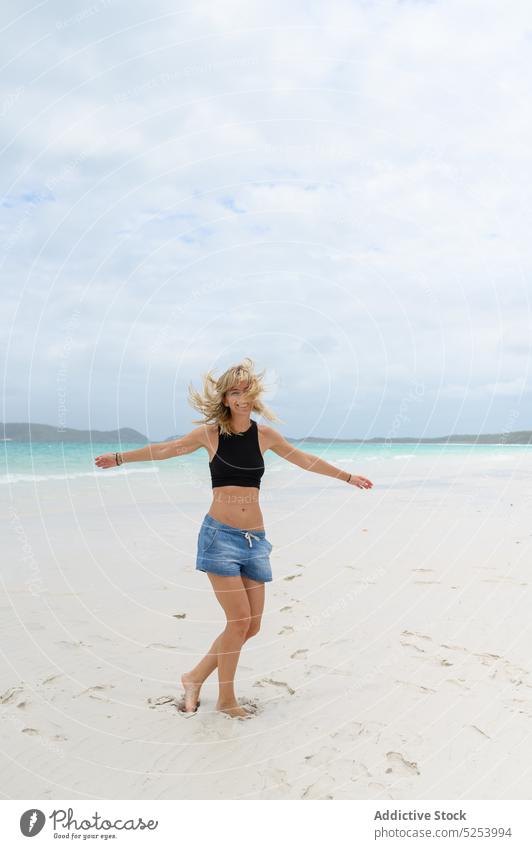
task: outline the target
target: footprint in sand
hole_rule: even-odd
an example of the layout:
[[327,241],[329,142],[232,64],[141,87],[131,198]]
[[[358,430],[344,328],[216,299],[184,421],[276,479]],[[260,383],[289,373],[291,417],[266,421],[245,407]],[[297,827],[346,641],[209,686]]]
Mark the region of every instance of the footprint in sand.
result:
[[278,633],[278,635],[283,635],[285,634],[294,632],[294,628],[291,626],[283,626],[283,627]]
[[[427,645],[433,641],[430,636],[421,633],[408,630],[402,630],[400,637],[400,644],[404,647],[412,648],[419,653],[426,653],[427,649],[431,650],[432,646]],[[424,646],[418,644],[419,642],[423,642]]]
[[[185,697],[184,694],[179,697],[171,695],[162,696],[155,698],[148,698],[147,701],[151,709],[161,706],[169,706],[177,709],[180,715],[186,718],[197,715],[197,711],[185,711]],[[199,708],[200,703],[199,701],[198,706]]]
[[263,770],[258,770],[258,774],[263,783],[261,792],[269,791],[270,792],[273,790],[282,792],[283,794],[292,789],[290,782],[288,780],[288,774],[285,770],[274,767]]
[[338,757],[341,752],[341,749],[334,746],[322,746],[318,751],[310,755],[306,755],[304,759],[307,763],[307,764],[313,768],[318,767],[329,767]]
[[[498,679],[516,684],[521,684],[529,675],[529,670],[511,663],[502,656],[491,652],[471,652],[465,647],[459,645],[447,644],[440,644],[440,646],[449,650],[467,654],[476,659],[484,666],[491,667],[492,671],[489,676],[491,679]],[[452,665],[450,662],[440,659],[441,665]],[[451,681],[455,681],[455,679],[447,679]]]
[[427,635],[419,633],[420,632],[415,632],[408,630],[404,630],[401,632],[403,636],[404,635],[408,636],[412,636],[429,641],[432,641],[431,637]]
[[338,742],[342,744],[352,742],[358,736],[362,734],[364,728],[363,723],[352,720],[343,727],[329,734],[331,738],[339,738]]
[[292,608],[291,606],[283,606],[285,607],[281,608],[280,612],[287,612],[293,609]]
[[394,773],[408,775],[420,774],[417,763],[408,761],[401,753],[393,752],[386,752],[386,759],[391,765],[386,769],[386,773]]
[[254,687],[262,687],[269,684],[270,685],[277,687],[285,688],[288,692],[291,695],[295,694],[295,690],[290,687],[286,682],[280,681],[276,681],[270,678],[263,678],[253,684]]
[[525,677],[529,675],[528,671],[509,662],[501,657],[501,663],[497,665],[489,677],[496,680],[509,681],[515,684],[522,684]]
[[309,650],[305,649],[299,649],[294,652],[289,656],[293,659],[297,659],[305,657],[308,653]]
[[288,575],[290,576],[286,576],[282,579],[285,581],[291,581],[295,579],[296,578],[300,577],[302,573],[297,573],[299,574]]
[[367,737],[372,739],[373,743],[378,744],[381,736],[385,728],[385,724],[377,721],[367,720],[363,722],[355,721],[351,721],[347,723],[341,728],[329,735],[334,738],[338,738],[337,742],[341,745],[355,741],[357,737]]
[[336,780],[330,775],[326,775],[321,777],[314,783],[306,787],[300,796],[300,799],[325,800],[331,800],[334,798],[330,793],[331,785]]
[[320,675],[324,673],[327,673],[331,670],[327,666],[320,664],[313,664],[305,670],[305,675],[314,675],[312,674]]
[[465,679],[452,678],[454,679],[446,679],[446,683],[449,683],[454,685],[462,689],[464,689],[464,688],[468,690],[471,688],[466,685],[465,680]]
[[373,782],[368,783],[368,791],[372,793],[372,797],[377,798],[392,799],[393,797],[385,786],[381,784]]
[[115,685],[110,684],[106,685],[95,685],[85,689],[72,698],[77,698],[83,695],[88,694],[90,698],[95,698],[101,700],[108,701],[108,699],[100,699],[95,693],[109,689],[113,689]]
[[478,657],[484,665],[494,665],[495,662],[502,659],[502,656],[495,654],[486,652],[482,653],[478,653],[474,652],[472,656]]
[[369,779],[372,777],[371,773],[367,766],[363,762],[353,761],[352,770],[352,774],[351,781],[355,783],[360,780]]
[[425,653],[425,649],[422,648],[418,646],[414,643],[405,641],[401,641],[401,645],[404,647],[410,647],[414,649],[418,652],[421,653]]
[[256,699],[248,697],[243,697],[239,699],[239,704],[243,707],[249,712],[253,714],[258,714],[262,712],[263,708],[260,702]]
[[48,684],[64,676],[61,675],[63,674],[57,674],[49,677],[42,682],[43,686],[44,685]]
[[5,704],[11,702],[17,696],[23,692],[23,687],[19,686],[15,686],[10,688],[0,695],[0,703]]
[[459,651],[467,653],[467,649],[464,647],[458,645],[446,644],[440,644],[441,647],[454,651]]
[[[431,637],[425,634],[408,630],[403,630],[400,637],[409,638],[400,640],[402,646],[413,648],[416,652],[425,654],[428,661],[438,666],[448,667],[453,666],[453,662],[449,661],[446,657],[442,657],[434,654],[427,655],[427,651],[431,652],[435,652],[435,647]],[[452,649],[460,647],[448,646],[441,643],[441,647]],[[417,644],[423,642],[424,645]]]

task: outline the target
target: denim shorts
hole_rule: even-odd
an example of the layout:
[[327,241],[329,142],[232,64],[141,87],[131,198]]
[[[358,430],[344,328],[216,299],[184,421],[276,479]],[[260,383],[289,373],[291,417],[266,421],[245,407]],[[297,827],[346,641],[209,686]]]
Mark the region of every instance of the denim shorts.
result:
[[234,527],[220,522],[206,513],[199,531],[197,545],[196,569],[202,571],[224,576],[242,575],[256,581],[263,582],[272,581],[272,573],[269,556],[273,547],[266,537],[264,529],[250,531]]

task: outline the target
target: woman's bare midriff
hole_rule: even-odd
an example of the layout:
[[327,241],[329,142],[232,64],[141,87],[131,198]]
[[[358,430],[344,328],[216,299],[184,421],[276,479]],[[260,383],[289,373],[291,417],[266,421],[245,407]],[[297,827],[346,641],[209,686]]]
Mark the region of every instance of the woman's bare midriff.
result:
[[259,503],[260,490],[255,487],[243,487],[234,485],[212,488],[213,499],[208,514],[214,519],[225,524],[245,530],[264,530],[264,522]]

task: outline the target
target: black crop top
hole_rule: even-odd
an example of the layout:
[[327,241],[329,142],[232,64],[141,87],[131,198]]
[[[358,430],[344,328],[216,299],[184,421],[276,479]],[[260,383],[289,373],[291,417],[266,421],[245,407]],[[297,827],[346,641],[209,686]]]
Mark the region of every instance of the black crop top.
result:
[[260,488],[260,480],[265,470],[264,461],[259,446],[257,422],[251,419],[250,427],[239,435],[229,434],[231,435],[222,434],[218,425],[218,450],[209,464],[212,484],[212,488],[231,485]]

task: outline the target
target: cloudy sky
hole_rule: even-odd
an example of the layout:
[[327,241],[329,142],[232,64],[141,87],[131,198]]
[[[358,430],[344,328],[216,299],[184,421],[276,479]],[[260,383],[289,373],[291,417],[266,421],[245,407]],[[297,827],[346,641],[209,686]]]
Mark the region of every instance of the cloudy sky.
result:
[[196,415],[185,400],[189,381],[199,388],[201,374],[212,367],[218,374],[247,355],[267,371],[268,402],[282,420],[279,429],[287,436],[369,437],[491,432],[532,428],[530,357],[532,323],[530,310],[532,137],[532,10],[529,0],[291,0],[211,0],[181,4],[160,1],[4,2],[2,6],[0,111],[2,187],[0,213],[3,308],[1,312],[3,419],[84,428],[135,427],[153,440],[190,430]]

